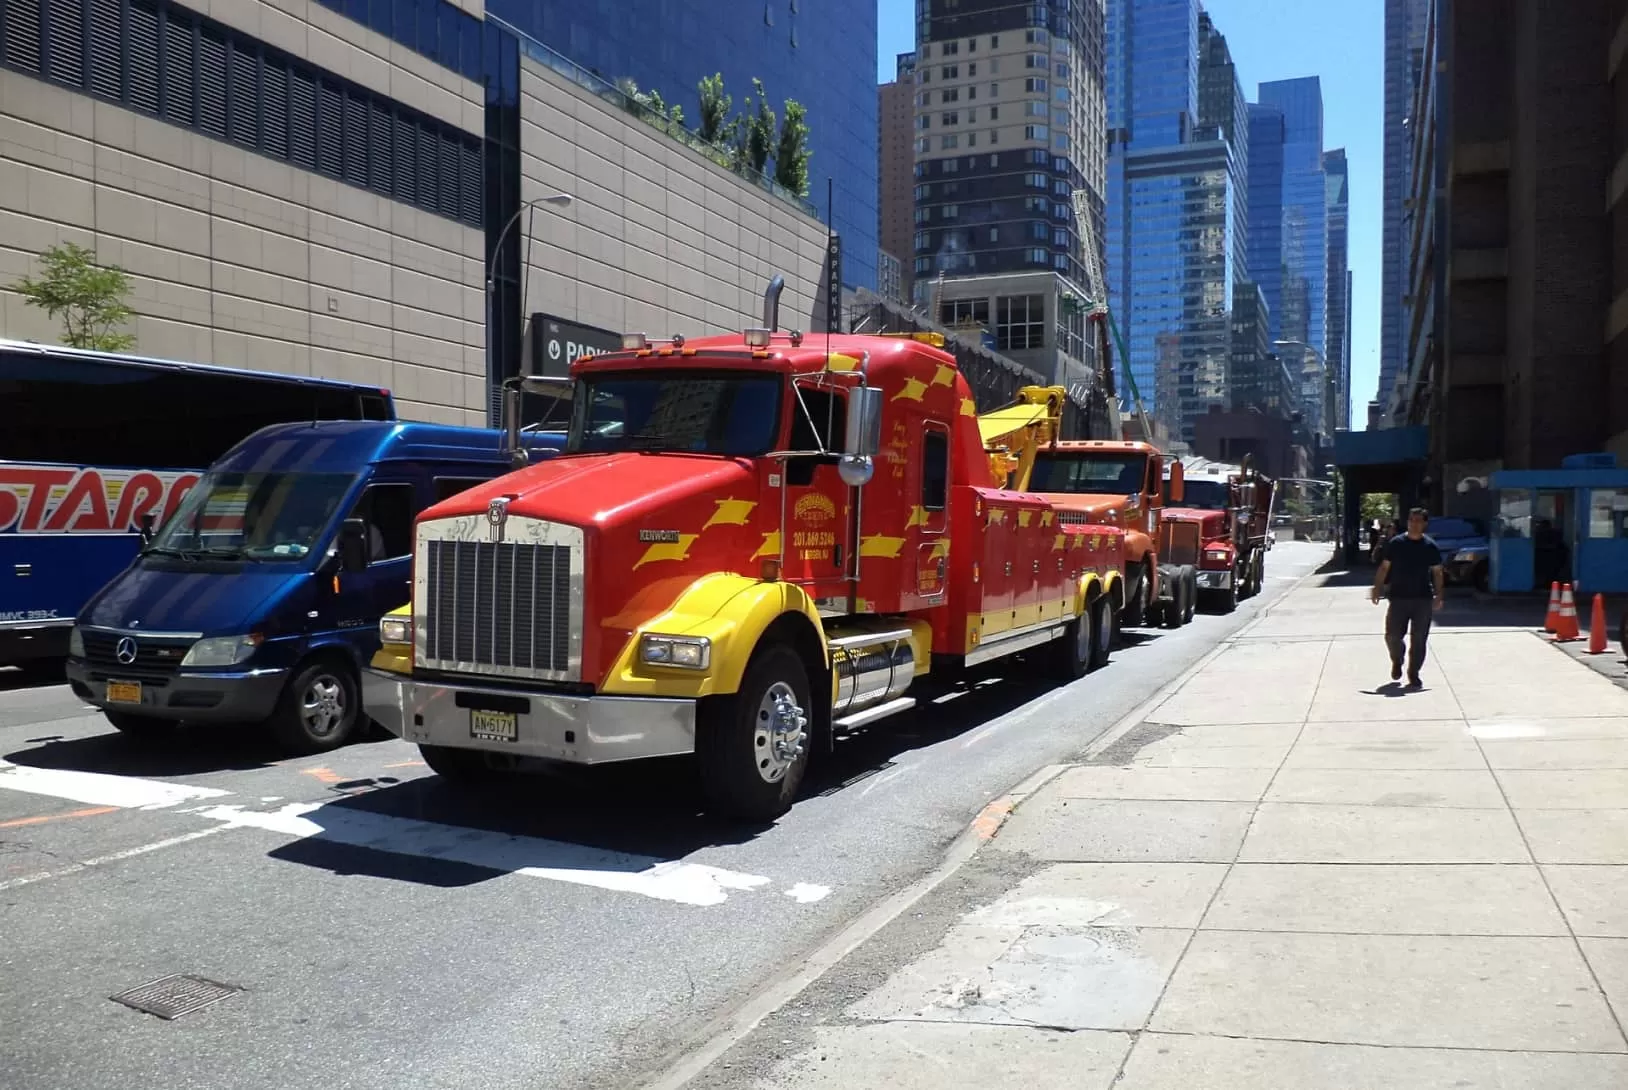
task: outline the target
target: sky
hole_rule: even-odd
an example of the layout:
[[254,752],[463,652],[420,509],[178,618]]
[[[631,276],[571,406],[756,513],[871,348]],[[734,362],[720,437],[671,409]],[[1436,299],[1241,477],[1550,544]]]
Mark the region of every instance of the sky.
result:
[[[1351,389],[1353,428],[1366,428],[1367,402],[1376,395],[1379,367],[1383,118],[1383,3],[1379,0],[1202,0],[1219,30],[1226,38],[1247,97],[1256,99],[1258,83],[1313,75],[1320,76],[1324,103],[1325,148],[1345,147],[1350,171],[1350,224],[1349,263],[1353,276],[1352,376]],[[896,54],[914,49],[914,0],[879,0],[878,80],[885,83],[894,79]]]

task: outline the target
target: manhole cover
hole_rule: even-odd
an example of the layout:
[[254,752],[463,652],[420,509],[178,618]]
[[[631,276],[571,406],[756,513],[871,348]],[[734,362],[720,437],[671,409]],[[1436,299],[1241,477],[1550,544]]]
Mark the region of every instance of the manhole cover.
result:
[[242,990],[235,986],[222,984],[197,976],[182,974],[172,974],[111,996],[112,1000],[166,1020],[171,1020],[195,1011]]

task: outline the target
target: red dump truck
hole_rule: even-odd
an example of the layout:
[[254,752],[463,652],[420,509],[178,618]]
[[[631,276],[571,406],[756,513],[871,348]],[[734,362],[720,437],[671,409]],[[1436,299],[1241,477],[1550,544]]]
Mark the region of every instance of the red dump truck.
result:
[[[517,386],[569,399],[572,417],[564,452],[429,507],[416,521],[412,603],[381,621],[382,647],[364,684],[367,714],[419,748],[432,770],[462,782],[538,760],[582,765],[693,753],[711,811],[753,821],[774,819],[793,803],[811,756],[837,736],[913,706],[924,689],[969,667],[1019,654],[1069,680],[1106,663],[1114,612],[1123,606],[1123,534],[1115,525],[1067,524],[1046,498],[1006,487],[1014,461],[1033,458],[1027,429],[999,426],[1004,442],[986,444],[969,385],[936,335],[808,337],[775,329],[776,288],[770,286],[763,328],[693,340],[625,335],[622,350],[575,361],[569,379],[528,379]],[[1035,397],[1060,412],[1062,390]]]
[[[1271,520],[1275,490],[1273,481],[1253,469],[1249,457],[1239,466],[1191,456],[1180,461],[1182,500],[1169,502],[1162,513],[1166,539],[1161,547],[1173,563],[1191,564],[1195,569],[1198,606],[1222,612],[1232,612],[1240,599],[1258,594],[1263,584],[1266,555],[1272,545]],[[1170,606],[1162,607],[1168,624]]]

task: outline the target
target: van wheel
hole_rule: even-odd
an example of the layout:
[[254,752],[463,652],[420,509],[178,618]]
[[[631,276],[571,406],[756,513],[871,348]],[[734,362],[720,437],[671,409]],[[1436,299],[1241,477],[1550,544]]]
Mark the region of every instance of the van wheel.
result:
[[271,732],[281,746],[293,754],[310,754],[338,748],[351,740],[360,717],[358,686],[349,669],[331,660],[317,660],[300,668],[283,691],[270,721]]
[[710,810],[721,816],[752,822],[769,822],[787,812],[796,798],[809,761],[811,736],[812,704],[806,670],[800,657],[786,645],[772,644],[754,654],[736,694],[704,699],[698,711],[696,749],[702,788]]
[[1092,644],[1087,669],[1093,671],[1107,665],[1110,657],[1114,628],[1113,624],[1111,602],[1104,595],[1092,603],[1088,614],[1092,635]]
[[178,726],[175,721],[138,715],[121,711],[104,710],[103,714],[109,723],[123,735],[140,741],[149,742],[167,739],[175,734]]

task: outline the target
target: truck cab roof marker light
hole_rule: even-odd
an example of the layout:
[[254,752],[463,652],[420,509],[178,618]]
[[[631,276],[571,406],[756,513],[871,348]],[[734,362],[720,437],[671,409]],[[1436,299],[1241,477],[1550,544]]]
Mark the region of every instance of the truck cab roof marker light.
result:
[[745,343],[748,347],[761,350],[769,347],[771,336],[770,330],[764,328],[747,328],[743,334]]
[[647,335],[643,333],[622,333],[621,338],[621,346],[623,350],[643,351],[649,349],[649,341]]

